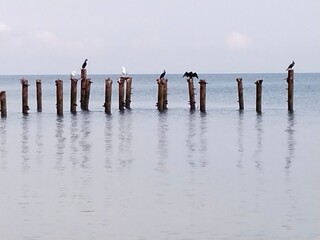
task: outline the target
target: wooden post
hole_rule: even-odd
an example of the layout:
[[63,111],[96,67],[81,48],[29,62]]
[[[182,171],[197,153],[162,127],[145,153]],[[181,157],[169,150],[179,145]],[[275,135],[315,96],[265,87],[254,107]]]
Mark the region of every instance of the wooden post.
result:
[[168,86],[167,88],[168,79],[165,79],[164,82],[164,94],[163,92],[164,96],[163,99],[164,97],[164,101],[163,105],[164,104],[163,108],[166,109],[168,109],[167,104],[168,106],[168,101],[167,96],[168,96],[167,92]]
[[78,79],[76,79],[72,77],[71,76],[71,81],[70,98],[70,109],[71,113],[76,113],[77,103],[76,104],[77,100],[77,83]]
[[207,84],[205,80],[201,79],[199,82],[200,86],[200,111],[202,112],[206,112],[206,84]]
[[41,80],[39,79],[37,80],[36,81],[36,86],[37,102],[37,112],[42,112],[42,93]]
[[243,110],[244,108],[243,90],[243,85],[242,78],[237,78],[236,80],[238,84],[238,94],[239,110]]
[[119,110],[124,110],[125,103],[124,98],[124,86],[125,78],[121,77],[118,79],[119,87]]
[[193,80],[193,78],[188,78],[187,80],[188,84],[189,92],[190,110],[195,110],[196,108],[195,94],[194,89],[195,91]]
[[288,72],[287,82],[288,84],[288,109],[289,111],[293,111],[293,103],[294,87],[294,71],[293,69],[289,69]]
[[166,108],[166,79],[161,78],[163,79],[157,79],[158,87],[158,100],[157,105],[158,109],[160,112],[165,110]]
[[28,85],[28,80],[27,80],[23,78],[19,81],[21,81],[22,87],[22,113],[24,114],[28,114],[29,109],[30,109],[28,105],[28,89],[29,83]]
[[86,79],[87,77],[87,69],[83,69],[82,67],[81,72],[81,76],[80,74],[81,78],[82,79]]
[[255,82],[256,86],[256,111],[257,113],[261,113],[261,100],[262,96],[261,98],[262,92],[262,84],[263,80],[259,80]]
[[127,77],[126,80],[126,96],[125,105],[126,109],[130,109],[131,107],[130,108],[131,103],[131,99],[132,79],[131,77]]
[[85,79],[84,84],[85,91],[84,93],[84,97],[83,110],[87,111],[89,110],[88,105],[89,107],[89,102],[90,94],[91,84],[92,82],[90,78],[86,78],[88,79]]
[[80,106],[82,110],[86,110],[85,109],[86,88],[87,82],[86,84],[87,76],[87,69],[82,68],[81,71],[81,90],[80,95],[81,93],[80,100]]
[[56,104],[57,108],[57,115],[59,116],[63,116],[63,81],[59,79],[57,80],[56,81],[56,92],[57,106]]
[[104,102],[105,112],[107,114],[111,114],[111,101],[112,97],[111,99],[112,93],[112,80],[109,78],[105,80],[105,104]]
[[1,114],[1,118],[3,118],[7,117],[7,111],[6,96],[6,92],[4,91],[0,91],[0,106]]

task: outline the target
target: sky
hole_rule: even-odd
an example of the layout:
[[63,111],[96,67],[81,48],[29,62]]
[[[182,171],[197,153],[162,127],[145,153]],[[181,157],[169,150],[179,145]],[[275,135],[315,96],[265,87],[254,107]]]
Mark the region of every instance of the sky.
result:
[[262,73],[285,72],[287,66],[294,60],[296,72],[320,72],[320,0],[314,0],[116,0],[0,0],[0,75],[13,74],[68,74],[74,70],[78,72],[84,59],[88,58],[88,74],[110,74],[121,73],[121,67],[125,66],[129,74],[160,73],[165,69],[169,73],[183,73],[187,71],[195,71],[199,73]]

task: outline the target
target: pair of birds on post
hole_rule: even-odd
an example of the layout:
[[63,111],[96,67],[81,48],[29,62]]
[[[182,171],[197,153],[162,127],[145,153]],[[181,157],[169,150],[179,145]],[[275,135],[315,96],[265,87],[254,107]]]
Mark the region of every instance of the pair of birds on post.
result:
[[[189,71],[191,72],[185,72],[183,76],[183,77],[192,78],[194,77],[198,78],[198,76],[196,72],[195,72]],[[161,74],[159,78],[161,79],[164,78],[164,77],[166,73],[165,69],[162,74]]]
[[[88,59],[85,59],[85,60],[82,65],[82,67],[81,65],[82,69],[85,69],[86,68]],[[70,77],[73,78],[76,76],[76,71],[72,71],[70,74]]]

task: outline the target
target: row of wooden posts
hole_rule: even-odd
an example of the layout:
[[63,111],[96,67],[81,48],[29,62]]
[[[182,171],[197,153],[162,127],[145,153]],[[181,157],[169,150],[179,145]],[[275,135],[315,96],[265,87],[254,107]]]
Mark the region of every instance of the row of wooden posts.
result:
[[[132,78],[128,76],[122,76],[118,79],[119,89],[119,110],[130,109],[131,107],[131,92]],[[81,109],[85,111],[89,110],[89,101],[90,95],[91,79],[87,77],[87,73],[86,69],[81,69],[81,90],[80,105]],[[158,87],[158,98],[157,107],[160,112],[165,111],[168,103],[167,96],[167,79],[161,78],[163,79],[157,79]],[[56,80],[57,115],[62,116],[63,114],[63,80]],[[109,78],[105,80],[105,104],[104,102],[105,113],[111,114],[112,80]],[[70,111],[76,114],[77,102],[77,83],[78,79],[71,77]],[[288,84],[288,110],[293,112],[293,86],[294,72],[292,68],[288,72],[287,82]],[[24,79],[21,79],[22,89],[22,113],[27,114],[29,109],[28,102],[28,80]],[[200,112],[206,112],[206,80],[199,80],[200,88]],[[261,114],[262,84],[263,80],[258,80],[255,82],[256,86],[256,112]],[[196,105],[193,78],[188,78],[190,110],[196,110]],[[238,94],[239,110],[243,110],[244,106],[243,87],[242,78],[237,78],[236,80],[238,84]],[[37,111],[42,113],[42,97],[41,80],[36,80],[37,104]],[[6,91],[0,91],[0,105],[1,117],[3,118],[7,116],[6,98]]]
[[[294,79],[294,70],[289,68],[288,73],[287,81],[288,85],[288,111],[293,111],[293,107]],[[255,82],[256,86],[256,110],[257,114],[262,112],[261,108],[262,90],[262,84],[263,80],[258,80]],[[236,80],[238,84],[238,94],[239,110],[243,110],[244,109],[244,105],[243,88],[242,78],[237,78]]]

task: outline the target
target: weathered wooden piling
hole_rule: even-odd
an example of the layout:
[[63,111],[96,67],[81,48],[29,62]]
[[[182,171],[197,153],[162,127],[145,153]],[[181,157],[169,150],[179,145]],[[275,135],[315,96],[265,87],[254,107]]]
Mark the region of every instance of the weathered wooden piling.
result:
[[56,98],[57,102],[56,106],[57,108],[57,115],[59,116],[63,116],[63,81],[59,79],[57,80],[56,81]]
[[237,78],[236,80],[238,84],[238,96],[239,110],[243,110],[244,109],[244,105],[243,90],[243,85],[242,78]]
[[124,96],[124,88],[125,78],[121,77],[118,79],[119,89],[119,110],[124,110],[125,103]]
[[70,109],[71,113],[76,113],[77,105],[77,85],[78,79],[76,79],[73,77],[71,77],[71,81],[70,96]]
[[109,78],[105,80],[105,101],[104,106],[106,115],[107,114],[111,114],[111,108],[112,86],[112,80]]
[[81,87],[80,96],[81,94],[80,99],[80,106],[82,110],[87,110],[85,106],[86,97],[87,87],[87,69],[83,68],[81,70]]
[[85,96],[86,88],[86,79],[81,78],[81,82],[80,97],[80,106],[83,111],[84,109]]
[[257,113],[261,113],[261,107],[262,91],[262,84],[263,80],[258,80],[255,82],[256,86],[256,111]]
[[81,79],[86,79],[87,77],[87,69],[83,68],[81,70],[81,76],[80,74]]
[[87,78],[85,81],[84,85],[85,89],[84,97],[83,110],[88,111],[89,109],[89,104],[90,94],[91,84],[92,82],[90,78]]
[[158,87],[158,99],[157,106],[159,111],[163,111],[167,109],[167,79],[161,78],[162,79],[157,79]]
[[187,81],[188,82],[189,94],[190,110],[195,110],[196,108],[195,94],[195,90],[193,80],[193,78],[188,78]]
[[293,69],[289,69],[288,72],[287,82],[288,84],[288,111],[293,111],[293,103],[294,87],[294,71]]
[[130,109],[131,107],[131,99],[132,79],[131,77],[127,77],[126,80],[126,96],[125,105],[126,109]]
[[36,81],[36,90],[37,106],[37,112],[42,112],[42,91],[41,80],[39,79],[37,80]]
[[200,111],[202,112],[206,112],[206,86],[207,82],[204,80],[202,78],[199,82],[200,86]]
[[28,85],[28,80],[27,80],[23,78],[19,81],[21,81],[22,87],[22,113],[24,114],[28,114],[29,109],[30,109],[28,105],[28,89],[29,83]]
[[1,118],[3,118],[7,117],[7,111],[6,96],[6,92],[4,91],[0,91],[0,104]]
[[167,90],[168,89],[167,86],[168,80],[166,79],[165,78],[164,91],[164,109],[169,109],[167,108],[168,102],[167,95],[168,97]]

